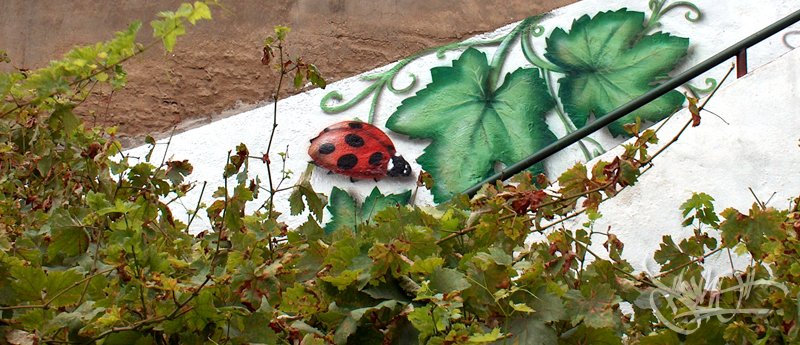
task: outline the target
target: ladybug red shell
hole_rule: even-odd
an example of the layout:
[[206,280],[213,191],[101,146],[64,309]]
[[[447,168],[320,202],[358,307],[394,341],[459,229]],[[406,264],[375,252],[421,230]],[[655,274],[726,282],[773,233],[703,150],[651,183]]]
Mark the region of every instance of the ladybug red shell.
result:
[[322,130],[318,136],[310,140],[309,155],[315,164],[336,173],[359,179],[373,179],[378,180],[384,177],[408,176],[411,172],[410,165],[400,156],[396,155],[394,144],[388,136],[378,128],[370,124],[357,121],[344,121],[332,125]]

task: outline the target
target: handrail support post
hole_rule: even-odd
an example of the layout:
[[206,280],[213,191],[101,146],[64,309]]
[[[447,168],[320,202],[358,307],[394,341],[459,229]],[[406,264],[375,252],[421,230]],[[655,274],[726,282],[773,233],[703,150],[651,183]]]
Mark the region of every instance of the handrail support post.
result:
[[736,59],[737,78],[741,78],[747,74],[747,49],[745,48],[738,52]]

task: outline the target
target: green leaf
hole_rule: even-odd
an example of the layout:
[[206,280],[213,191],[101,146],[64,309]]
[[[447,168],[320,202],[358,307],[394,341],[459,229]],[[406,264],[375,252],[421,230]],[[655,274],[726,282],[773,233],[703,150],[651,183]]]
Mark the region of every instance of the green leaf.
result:
[[289,27],[280,25],[276,25],[275,27],[274,25],[274,31],[278,40],[283,41],[284,41],[286,37],[291,30]]
[[407,204],[410,198],[411,192],[410,190],[397,194],[391,194],[385,195],[381,193],[379,189],[376,186],[365,199],[361,207],[361,211],[362,219],[371,219],[376,214],[389,207],[393,207],[399,205],[403,205]]
[[769,208],[765,210],[760,208],[757,204],[753,204],[749,214],[745,215],[732,208],[729,208],[720,213],[724,220],[719,227],[722,239],[727,247],[733,247],[741,240],[753,256],[759,257],[767,251],[763,246],[773,240],[781,240],[786,238],[786,232],[781,229],[782,220],[785,218],[784,212]]
[[331,192],[330,197],[330,201],[327,207],[332,216],[331,220],[326,224],[325,229],[326,233],[330,233],[343,227],[349,229],[355,230],[356,226],[369,220],[379,212],[389,207],[407,204],[410,198],[411,190],[398,194],[383,195],[377,187],[373,188],[372,192],[367,196],[362,205],[358,205],[354,199],[344,190],[334,187]]
[[436,320],[437,324],[434,324],[434,320],[431,313],[432,305],[426,305],[421,307],[415,307],[413,311],[409,313],[407,317],[414,327],[419,333],[419,337],[420,343],[425,343],[424,340],[436,333],[438,329],[442,329],[445,327],[444,320]]
[[339,274],[335,276],[323,276],[321,279],[334,285],[340,290],[344,290],[353,283],[357,282],[360,274],[362,270],[345,270]]
[[[666,76],[687,52],[690,39],[674,36],[660,32],[645,36],[644,13],[623,9],[613,12],[601,12],[593,17],[585,15],[573,22],[569,33],[560,28],[555,29],[546,41],[547,45],[545,57],[568,72],[559,81],[559,95],[566,111],[577,128],[583,127],[591,116],[598,118],[652,89],[656,80]],[[609,125],[609,130],[614,136],[627,135],[622,125],[634,122],[637,117],[649,121],[658,121],[675,112],[683,103],[684,97],[678,90],[670,92]]]
[[562,341],[558,344],[571,345],[582,345],[586,344],[599,345],[621,345],[622,343],[620,336],[613,329],[607,328],[596,328],[588,327],[585,325],[580,325],[576,331],[571,333],[567,336],[562,337]]
[[393,309],[397,306],[398,302],[394,300],[388,300],[371,307],[355,309],[349,312],[346,317],[335,331],[333,340],[337,344],[344,344],[347,342],[347,338],[355,332],[360,324],[363,316],[368,312],[377,311],[384,308]]
[[210,9],[208,5],[200,1],[194,1],[194,8],[190,15],[186,19],[194,26],[198,20],[204,19],[208,19],[208,20],[212,19],[211,13]]
[[[323,210],[326,203],[325,196],[314,191],[310,181],[314,166],[309,163],[307,167],[296,184],[294,189],[290,195],[289,199],[290,207],[290,213],[293,215],[297,215],[304,211],[307,203],[310,212],[315,216],[318,221],[322,221]],[[303,198],[305,198],[306,203],[303,203]]]
[[516,311],[522,312],[525,313],[531,313],[535,312],[535,310],[529,306],[523,303],[515,303],[511,301],[509,301],[509,305]]
[[[435,202],[442,202],[463,191],[492,174],[496,163],[500,162],[509,165],[517,162],[556,140],[555,136],[546,125],[544,115],[553,107],[554,103],[538,70],[531,68],[519,69],[506,75],[504,82],[498,89],[487,89],[491,68],[484,53],[470,47],[451,66],[431,68],[432,83],[412,97],[405,99],[388,120],[386,126],[393,131],[408,135],[412,138],[433,139],[431,143],[417,160],[433,177],[435,182],[432,191]],[[531,169],[539,172],[542,165],[537,165]]]
[[47,285],[48,281],[45,272],[39,268],[27,266],[13,266],[11,269],[11,275],[14,279],[12,286],[20,299],[31,301],[43,301],[43,292]]
[[164,47],[167,52],[172,52],[176,43],[178,36],[184,35],[186,31],[184,25],[180,19],[173,17],[169,17],[162,20],[155,20],[151,22],[151,25],[154,30],[154,37],[161,39]]
[[343,227],[349,229],[354,230],[358,220],[357,217],[358,211],[355,200],[345,191],[334,186],[331,192],[327,209],[332,215],[331,220],[325,225],[325,232],[330,233]]
[[663,331],[659,333],[649,335],[645,337],[640,339],[640,345],[669,345],[681,343],[675,332],[669,330],[667,331]]
[[511,337],[496,344],[533,345],[554,345],[558,343],[555,331],[542,320],[536,317],[527,317],[511,320],[508,332],[512,334]]
[[63,227],[52,229],[51,242],[47,249],[48,256],[52,258],[61,255],[68,257],[71,257],[79,255],[85,252],[88,248],[90,240],[89,236],[82,227]]
[[327,85],[327,83],[321,75],[317,67],[313,64],[309,64],[308,67],[307,79],[314,85],[324,89]]
[[735,321],[728,325],[725,329],[724,334],[724,338],[728,341],[732,343],[746,343],[753,344],[757,342],[758,336],[755,331],[750,328],[759,326],[745,324],[744,322],[740,321]]
[[83,279],[83,275],[73,270],[66,271],[50,271],[47,276],[47,287],[46,285],[47,298],[52,307],[58,307],[67,306],[78,302],[83,286],[80,284],[76,285],[74,284]]
[[474,335],[470,336],[468,340],[471,343],[487,343],[496,341],[506,336],[500,332],[500,328],[494,328],[490,333],[486,333]]
[[702,345],[725,344],[724,335],[724,331],[725,327],[716,319],[711,318],[704,320],[693,333],[687,335],[684,342],[685,345]]
[[285,290],[282,296],[281,309],[286,312],[294,313],[304,315],[311,315],[321,310],[319,300],[315,294],[297,281],[293,286]]
[[186,160],[179,161],[167,161],[166,164],[167,165],[166,176],[172,183],[174,185],[178,185],[184,182],[184,177],[192,173],[194,167]]
[[[685,226],[691,225],[694,219],[698,219],[701,223],[713,226],[718,225],[719,219],[715,212],[713,203],[714,199],[709,195],[705,193],[692,193],[692,196],[679,207],[683,212],[683,217],[685,217],[683,224]],[[696,211],[694,215],[687,218],[687,217],[692,211]]]
[[619,316],[615,311],[615,307],[621,300],[612,288],[606,284],[597,284],[596,286],[582,285],[579,290],[570,290],[567,294],[570,303],[567,303],[567,313],[571,316],[573,325],[576,325],[582,321],[587,326],[593,328],[599,328],[614,327],[619,321]]
[[420,260],[416,260],[409,270],[412,273],[430,274],[436,269],[442,266],[445,262],[443,258],[436,256],[434,257],[430,257]]
[[79,126],[81,122],[79,118],[73,113],[73,106],[68,106],[58,105],[55,110],[52,114],[50,120],[52,122],[56,122],[60,123],[63,127],[65,133],[70,134]]
[[461,291],[470,287],[471,285],[467,280],[465,275],[461,272],[457,270],[448,268],[438,268],[431,273],[430,282],[430,286],[433,290],[444,293],[450,293],[456,291]]
[[83,324],[88,322],[104,311],[105,311],[105,308],[95,307],[95,301],[87,301],[82,304],[72,312],[66,312],[56,315],[48,324],[52,329],[69,328],[79,328]]

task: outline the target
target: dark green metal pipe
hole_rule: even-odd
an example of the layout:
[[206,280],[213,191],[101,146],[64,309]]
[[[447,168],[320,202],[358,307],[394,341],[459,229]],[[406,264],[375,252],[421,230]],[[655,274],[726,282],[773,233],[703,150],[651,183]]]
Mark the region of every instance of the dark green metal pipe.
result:
[[740,52],[756,44],[786,28],[800,20],[800,9],[722,51],[708,59],[681,73],[646,93],[614,110],[591,123],[569,134],[522,160],[487,178],[463,192],[471,198],[484,184],[506,179],[526,169],[573,144],[622,117],[630,113],[718,65],[735,56]]

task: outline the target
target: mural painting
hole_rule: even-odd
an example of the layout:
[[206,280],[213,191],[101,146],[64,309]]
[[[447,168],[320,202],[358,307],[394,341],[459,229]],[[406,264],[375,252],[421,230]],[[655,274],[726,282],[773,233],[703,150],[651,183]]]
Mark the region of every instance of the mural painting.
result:
[[[538,16],[527,18],[505,35],[487,40],[469,40],[422,52],[400,61],[387,71],[362,77],[372,83],[350,100],[340,104],[343,95],[336,91],[326,94],[321,101],[321,110],[333,114],[343,112],[372,96],[367,122],[374,123],[376,108],[384,88],[395,94],[407,94],[416,86],[417,76],[411,75],[409,84],[403,87],[395,87],[395,78],[404,67],[418,58],[435,52],[438,58],[444,58],[447,51],[464,50],[450,65],[431,68],[431,83],[403,101],[387,119],[385,128],[413,139],[423,139],[431,141],[416,161],[433,179],[432,194],[436,203],[445,201],[493,174],[498,166],[513,164],[558,139],[546,121],[548,114],[555,113],[562,127],[557,132],[570,133],[653,88],[671,72],[688,53],[689,39],[659,31],[661,16],[675,9],[684,8],[686,21],[699,21],[702,13],[694,4],[682,1],[650,0],[650,13],[631,11],[625,8],[583,16],[573,21],[569,28],[554,28],[545,40],[544,52],[540,57],[530,39],[545,35]],[[640,120],[651,123],[661,120],[680,109],[685,100],[685,95],[676,89],[608,126],[607,131],[613,137],[627,137],[622,125]],[[605,151],[601,144],[589,137],[578,143],[585,159],[589,160]],[[514,49],[520,49],[528,64],[506,73],[502,73],[508,54]],[[716,81],[707,78],[708,89],[703,90],[687,84],[685,90],[695,96],[716,87]],[[542,163],[530,168],[535,173],[543,172]],[[488,54],[480,48],[497,47]],[[334,187],[333,196],[344,191]],[[370,196],[381,194],[375,189]]]

